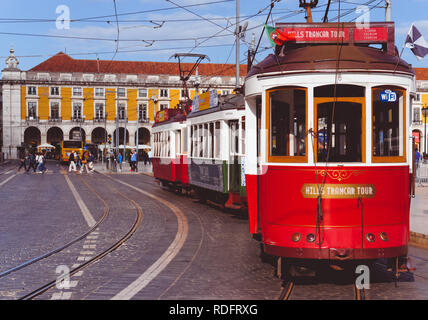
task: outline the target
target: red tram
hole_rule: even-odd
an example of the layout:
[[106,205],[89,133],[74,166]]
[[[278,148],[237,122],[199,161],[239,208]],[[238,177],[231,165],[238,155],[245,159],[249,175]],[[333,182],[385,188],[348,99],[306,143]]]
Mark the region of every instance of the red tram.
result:
[[246,117],[246,182],[249,212],[250,232],[261,236],[265,252],[275,256],[303,261],[310,259],[336,261],[388,258],[393,262],[407,255],[409,234],[410,184],[409,178],[412,168],[412,144],[409,130],[412,100],[415,94],[415,73],[411,66],[399,58],[394,42],[394,23],[371,23],[369,28],[359,29],[355,23],[292,24],[278,23],[276,28],[293,40],[277,46],[275,52],[249,70],[245,83]]
[[155,122],[152,129],[153,135],[153,156],[152,161],[154,177],[160,181],[163,186],[172,186],[177,189],[186,188],[189,182],[189,178],[187,164],[187,139],[186,114],[184,110],[180,108],[174,109],[167,109],[157,112]]

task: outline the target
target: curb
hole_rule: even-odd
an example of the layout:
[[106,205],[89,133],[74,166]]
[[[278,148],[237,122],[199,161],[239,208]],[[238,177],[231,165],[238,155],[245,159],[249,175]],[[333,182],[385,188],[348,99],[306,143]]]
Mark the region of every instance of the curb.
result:
[[428,249],[428,235],[423,234],[411,231],[410,230],[410,235],[409,244],[413,245],[420,248],[427,249]]

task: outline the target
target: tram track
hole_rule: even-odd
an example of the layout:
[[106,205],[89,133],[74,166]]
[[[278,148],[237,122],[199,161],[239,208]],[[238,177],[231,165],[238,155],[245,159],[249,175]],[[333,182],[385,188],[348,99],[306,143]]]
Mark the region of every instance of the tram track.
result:
[[[35,298],[52,288],[65,279],[68,278],[87,267],[100,260],[118,248],[130,238],[135,232],[141,223],[143,215],[141,207],[136,202],[125,195],[117,189],[109,186],[109,189],[131,203],[135,207],[136,213],[136,217],[131,227],[123,237],[122,237],[112,245],[84,263],[74,268],[70,272],[47,283],[17,299],[20,300],[30,300]],[[86,238],[98,228],[107,218],[110,212],[110,207],[104,198],[88,183],[80,175],[79,177],[80,181],[103,203],[104,208],[102,217],[87,231],[63,245],[41,255],[37,257],[28,260],[12,268],[10,268],[0,273],[0,278],[6,277],[6,276],[30,266],[45,259],[61,252],[80,241]],[[64,170],[62,174],[67,174]]]

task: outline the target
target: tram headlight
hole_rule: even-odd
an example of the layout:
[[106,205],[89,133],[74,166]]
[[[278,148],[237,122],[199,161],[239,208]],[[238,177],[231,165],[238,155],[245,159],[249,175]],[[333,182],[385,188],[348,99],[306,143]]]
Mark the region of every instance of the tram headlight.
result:
[[389,237],[386,232],[381,232],[379,236],[380,236],[380,239],[384,241],[388,241],[389,239]]
[[369,234],[366,234],[366,240],[370,242],[374,242],[376,239],[375,235],[371,233],[367,233]]
[[293,234],[291,238],[293,242],[297,242],[300,241],[301,237],[301,234],[297,232]]
[[306,236],[306,241],[311,243],[315,241],[315,235],[311,233]]

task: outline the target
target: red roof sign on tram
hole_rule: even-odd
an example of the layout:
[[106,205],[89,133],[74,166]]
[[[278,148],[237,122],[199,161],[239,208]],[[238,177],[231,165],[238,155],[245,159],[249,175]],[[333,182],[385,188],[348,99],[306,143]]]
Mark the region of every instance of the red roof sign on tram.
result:
[[353,44],[353,43],[376,44],[387,44],[388,50],[392,52],[395,50],[394,45],[394,22],[373,22],[364,24],[360,23],[331,23],[276,23],[277,32],[281,34],[286,38],[291,39],[296,43],[306,43],[310,44],[325,43],[337,43],[337,42]]

